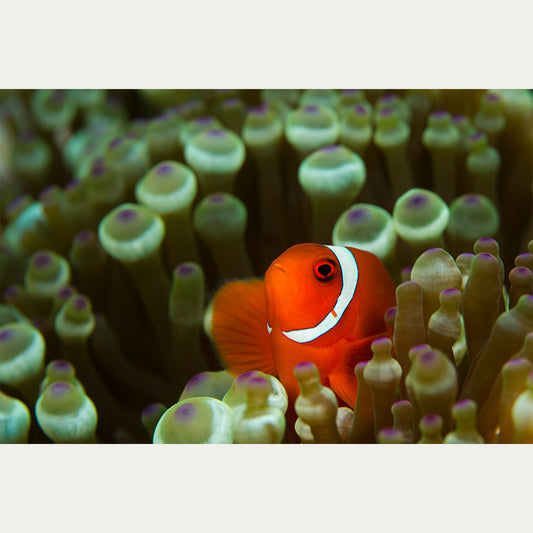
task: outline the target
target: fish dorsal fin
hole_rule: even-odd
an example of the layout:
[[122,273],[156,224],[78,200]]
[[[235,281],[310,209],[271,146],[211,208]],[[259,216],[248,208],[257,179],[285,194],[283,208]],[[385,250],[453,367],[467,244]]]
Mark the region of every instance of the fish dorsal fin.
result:
[[278,375],[272,356],[269,334],[267,330],[267,311],[264,281],[259,279],[231,281],[223,285],[216,293],[213,299],[213,303],[210,333],[220,359],[226,368],[235,376],[247,371],[256,370],[273,375]]

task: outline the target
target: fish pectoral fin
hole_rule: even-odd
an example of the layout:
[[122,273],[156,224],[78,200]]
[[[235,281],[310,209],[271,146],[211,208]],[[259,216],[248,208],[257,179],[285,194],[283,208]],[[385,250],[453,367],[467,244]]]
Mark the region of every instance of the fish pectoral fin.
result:
[[376,340],[384,337],[391,338],[391,335],[387,332],[383,332],[381,333],[366,337],[352,340],[348,339],[347,346],[344,357],[343,364],[353,370],[358,363],[364,361],[371,359],[373,355],[371,348],[372,343]]
[[341,374],[330,374],[329,377],[330,388],[334,391],[336,395],[352,409],[354,409],[357,396],[357,380],[355,374],[351,375],[343,373]]
[[273,375],[277,374],[271,351],[270,339],[267,329],[267,314],[266,299],[263,280],[257,279],[231,281],[223,285],[215,294],[213,300],[210,334],[219,357],[229,372],[236,376],[247,371],[256,370]]
[[347,344],[341,359],[340,363],[333,372],[329,375],[329,379],[332,389],[350,408],[354,409],[356,401],[358,384],[354,371],[357,364],[363,361],[371,360],[372,356],[371,344],[376,340],[383,337],[391,337],[385,332],[355,340],[348,340]]

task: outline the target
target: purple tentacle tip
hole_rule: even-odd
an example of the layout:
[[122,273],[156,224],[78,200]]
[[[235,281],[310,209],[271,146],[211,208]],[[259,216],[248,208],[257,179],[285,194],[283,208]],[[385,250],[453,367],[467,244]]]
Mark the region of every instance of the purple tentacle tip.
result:
[[441,294],[449,295],[451,294],[455,294],[459,292],[461,292],[457,290],[459,289],[451,288],[447,288],[449,289],[444,289]]
[[157,166],[156,173],[158,175],[165,175],[171,172],[172,170],[172,165],[168,164],[161,164]]
[[210,203],[215,204],[223,202],[225,200],[225,196],[223,194],[219,193],[215,193],[215,194],[210,195],[208,201]]
[[395,110],[393,107],[387,106],[380,110],[380,115],[383,116],[387,116],[392,114],[396,111]]
[[430,114],[431,117],[436,119],[443,118],[447,116],[448,116],[448,112],[444,110],[437,110]]
[[322,152],[326,152],[327,153],[336,151],[339,149],[339,145],[329,145],[331,146],[327,146],[323,148],[322,147]]
[[201,125],[207,125],[212,123],[213,121],[212,117],[208,116],[203,116],[195,119],[195,123]]
[[43,332],[48,325],[50,320],[46,317],[40,316],[35,318],[32,321],[32,325],[37,329],[42,332]]
[[256,107],[251,110],[251,113],[255,115],[262,115],[266,114],[268,110],[268,106],[266,102]]
[[486,135],[482,132],[477,132],[473,134],[469,137],[470,142],[471,141],[476,141],[484,137]]
[[10,328],[6,329],[4,329],[4,330],[0,332],[0,342],[8,342],[14,335],[14,330]]
[[158,412],[160,405],[156,403],[152,403],[145,407],[142,412],[142,416],[150,416],[155,413]]
[[238,98],[234,97],[226,100],[221,104],[221,107],[230,107],[238,105],[242,101]]
[[369,210],[360,206],[349,211],[347,217],[350,222],[360,222],[368,218]]
[[48,388],[49,389],[51,393],[59,395],[66,393],[71,387],[70,383],[59,381],[51,384]]
[[137,213],[132,209],[131,209],[126,208],[119,211],[116,216],[116,219],[121,222],[129,222],[135,219],[137,215]]
[[10,300],[8,299],[14,298],[19,294],[20,290],[17,286],[13,285],[11,285],[6,288],[3,293],[3,299],[6,300]]
[[109,142],[109,146],[110,148],[114,148],[122,144],[124,139],[122,138],[124,137],[118,137]]
[[57,359],[59,360],[54,360],[52,363],[53,368],[59,370],[69,370],[71,369],[71,365],[68,361]]
[[312,368],[313,367],[313,363],[306,361],[299,363],[294,367],[294,370],[308,370]]
[[479,204],[480,202],[480,197],[475,194],[470,194],[465,196],[463,202],[467,204],[472,205]]
[[196,386],[200,384],[206,380],[208,375],[204,372],[202,372],[195,375],[188,381],[187,386]]
[[425,365],[432,364],[437,358],[438,357],[436,352],[432,351],[428,351],[424,353],[419,357],[418,361],[421,365]]
[[224,130],[218,129],[212,129],[214,130],[209,130],[207,133],[208,136],[213,137],[221,137],[225,135],[225,134]]
[[76,235],[75,240],[76,240],[78,244],[82,244],[90,240],[93,234],[94,233],[90,230],[84,230],[82,231]]
[[195,405],[189,403],[185,403],[177,408],[174,414],[174,418],[181,420],[186,420],[194,416],[196,409]]
[[408,202],[408,206],[412,208],[418,208],[423,206],[427,203],[428,199],[425,195],[421,194],[415,194],[409,198]]
[[7,208],[6,206],[6,211],[9,211],[14,209],[23,204],[27,197],[24,195],[20,195],[15,198],[15,199],[8,203]]
[[309,113],[317,113],[318,111],[318,107],[315,105],[311,105],[304,108],[304,112]]
[[513,367],[520,368],[520,367],[524,362],[523,358],[515,358],[517,359],[512,359],[508,360],[505,364],[505,368],[508,369]]
[[57,297],[62,300],[66,300],[75,293],[72,287],[68,286],[65,286],[60,288],[57,292]]
[[82,187],[82,183],[79,181],[75,180],[71,180],[65,185],[64,189],[65,191],[69,191],[73,190],[77,188],[81,188]]
[[193,265],[187,263],[183,263],[177,266],[176,269],[176,274],[180,276],[187,276],[192,275],[195,269],[194,269]]
[[105,171],[105,165],[102,158],[97,158],[93,164],[91,171],[91,176],[94,177],[100,177]]
[[246,383],[254,376],[256,371],[248,371],[241,374],[235,378],[235,383],[240,384]]
[[34,267],[39,268],[45,268],[51,265],[52,261],[52,260],[51,256],[47,253],[45,252],[41,252],[43,253],[37,253],[34,257],[32,262]]
[[390,93],[385,95],[380,99],[381,104],[382,103],[388,104],[394,102],[398,99],[397,95],[393,94],[394,93]]
[[46,198],[54,194],[58,190],[56,185],[49,185],[40,191],[39,195],[39,199],[42,201],[46,200]]
[[397,308],[395,307],[391,307],[386,311],[385,316],[387,319],[391,319],[391,320],[395,318],[397,314]]
[[360,104],[358,104],[354,106],[354,110],[356,114],[361,115],[365,115],[368,113],[366,108],[362,105]]
[[81,296],[74,298],[73,302],[72,302],[74,309],[78,311],[82,311],[88,308],[88,301],[85,297]]
[[268,383],[267,379],[261,376],[254,376],[248,381],[249,385],[255,386],[259,385],[263,385],[266,383]]

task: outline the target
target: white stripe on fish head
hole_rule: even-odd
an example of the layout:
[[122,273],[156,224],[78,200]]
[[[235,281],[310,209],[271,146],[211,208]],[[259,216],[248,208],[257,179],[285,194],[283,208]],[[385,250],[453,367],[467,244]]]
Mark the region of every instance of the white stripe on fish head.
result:
[[358,281],[358,268],[353,254],[345,247],[324,245],[333,252],[339,262],[342,278],[342,287],[341,292],[337,300],[332,313],[328,313],[326,317],[318,324],[311,328],[288,331],[289,332],[281,331],[288,338],[299,343],[306,343],[314,340],[332,329],[342,317],[345,311],[352,300]]

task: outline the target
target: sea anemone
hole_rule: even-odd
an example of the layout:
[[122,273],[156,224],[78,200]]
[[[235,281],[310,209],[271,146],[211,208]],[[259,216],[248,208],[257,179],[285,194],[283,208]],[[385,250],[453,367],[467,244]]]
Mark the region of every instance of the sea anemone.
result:
[[[167,443],[533,443],[533,164],[533,92],[525,90],[271,90],[182,90],[96,91],[68,90],[0,91],[0,187],[0,291],[0,442]],[[380,257],[396,287],[396,304],[385,316],[391,334],[374,340],[369,358],[352,368],[358,383],[355,410],[343,405],[313,363],[304,361],[293,368],[301,393],[291,406],[282,383],[259,368],[236,377],[223,367],[209,338],[213,295],[225,281],[263,276],[270,263],[291,245],[306,242],[357,247]]]

